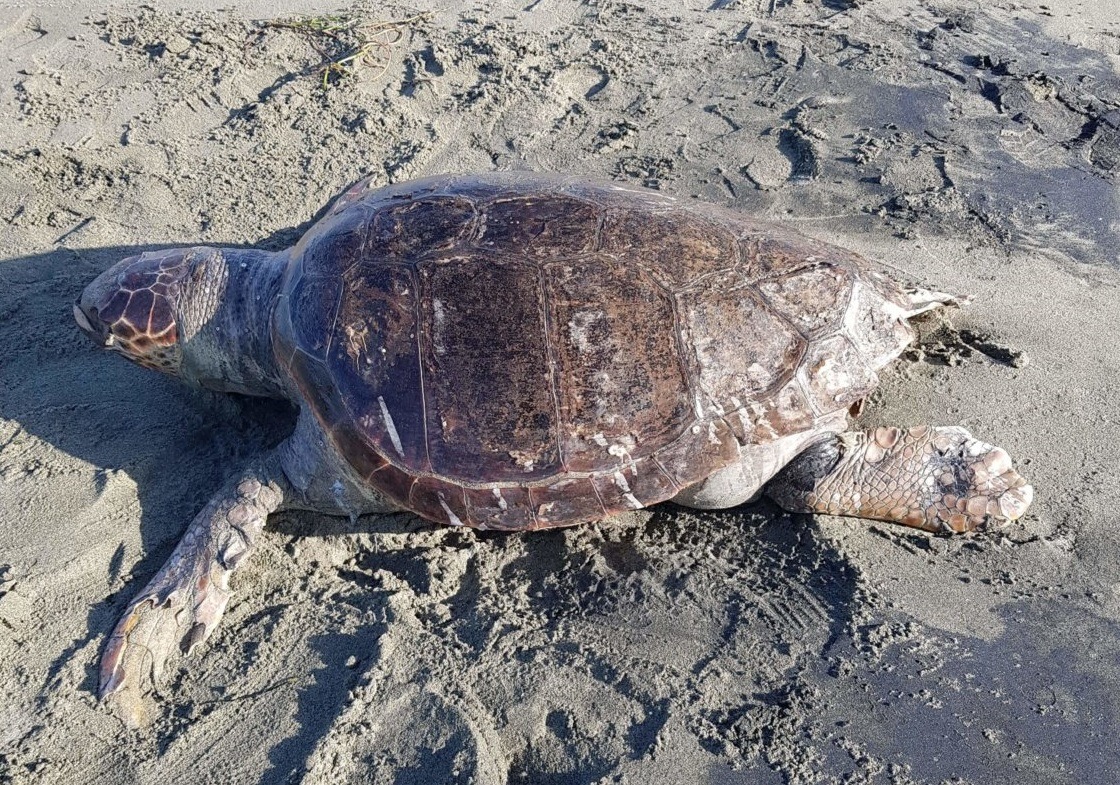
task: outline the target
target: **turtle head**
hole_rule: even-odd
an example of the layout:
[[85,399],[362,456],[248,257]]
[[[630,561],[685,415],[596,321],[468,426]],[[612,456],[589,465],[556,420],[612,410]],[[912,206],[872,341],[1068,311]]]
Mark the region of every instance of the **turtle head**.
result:
[[74,307],[74,315],[79,327],[99,345],[123,355],[139,365],[176,375],[182,362],[180,332],[181,296],[202,249],[169,249],[164,251],[148,252],[122,260],[101,274],[87,287]]
[[98,344],[138,364],[213,390],[280,397],[286,394],[271,348],[271,315],[288,261],[288,254],[250,249],[218,248],[202,246],[147,252],[121,260],[90,283],[73,309],[78,326]]

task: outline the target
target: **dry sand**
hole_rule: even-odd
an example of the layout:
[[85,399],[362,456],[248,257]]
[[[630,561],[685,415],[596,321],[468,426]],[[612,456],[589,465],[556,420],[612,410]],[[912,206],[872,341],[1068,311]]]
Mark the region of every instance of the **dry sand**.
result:
[[[365,9],[367,20],[433,14],[408,26],[386,65],[324,91],[304,37],[253,22],[330,6],[284,0],[237,10],[0,8],[0,675],[0,783],[170,782],[583,783],[1112,783],[1120,780],[1120,388],[1120,29],[1113,0],[1051,0],[1047,3],[719,0],[680,5],[672,0],[485,0]],[[788,516],[767,503],[702,515],[667,506],[598,525],[522,537],[436,529],[408,514],[349,522],[308,515],[277,515],[258,555],[235,579],[236,598],[215,638],[165,683],[157,722],[129,732],[95,700],[95,662],[117,615],[165,559],[186,523],[231,470],[287,433],[292,415],[281,406],[201,392],[94,351],[73,325],[69,306],[87,281],[122,255],[167,244],[287,245],[338,189],[368,172],[386,183],[438,172],[498,168],[561,170],[611,177],[754,212],[879,259],[915,282],[976,295],[972,307],[926,324],[924,342],[891,373],[862,419],[868,423],[960,423],[1009,450],[1038,489],[1032,513],[999,536],[943,539],[856,520]]]

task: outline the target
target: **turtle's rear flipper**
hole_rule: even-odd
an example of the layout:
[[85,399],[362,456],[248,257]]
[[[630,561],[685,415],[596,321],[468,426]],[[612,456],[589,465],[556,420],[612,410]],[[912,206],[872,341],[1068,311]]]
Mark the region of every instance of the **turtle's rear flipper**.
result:
[[1034,490],[1012,467],[1006,451],[975,439],[964,428],[922,426],[904,431],[895,427],[830,435],[813,444],[787,466],[770,482],[765,492],[781,506],[789,511],[825,513],[890,521],[933,532],[952,533],[999,527],[1022,516],[1031,502]]
[[249,471],[225,486],[194,519],[167,562],[132,602],[109,638],[101,660],[99,695],[114,702],[118,715],[131,727],[146,725],[149,720],[145,697],[161,676],[166,659],[178,648],[186,653],[210,634],[222,616],[230,595],[228,584],[230,574],[244,562],[263,526],[267,515],[279,507],[284,495],[275,477],[283,477],[279,471]]
[[940,307],[962,307],[969,304],[973,298],[969,295],[957,295],[914,287],[909,287],[903,291],[909,303],[905,317],[910,318],[915,316]]

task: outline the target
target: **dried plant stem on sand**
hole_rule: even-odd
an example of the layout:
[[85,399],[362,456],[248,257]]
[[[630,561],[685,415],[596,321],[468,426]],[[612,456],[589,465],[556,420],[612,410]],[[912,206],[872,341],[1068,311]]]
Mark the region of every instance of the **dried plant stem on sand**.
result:
[[403,39],[406,30],[432,18],[430,13],[422,12],[403,19],[366,22],[356,14],[346,13],[268,21],[261,23],[262,27],[294,31],[302,35],[320,57],[320,63],[314,67],[314,72],[321,77],[323,89],[352,77],[356,78],[364,68],[375,69],[371,79],[380,78],[387,70],[391,61],[390,49]]

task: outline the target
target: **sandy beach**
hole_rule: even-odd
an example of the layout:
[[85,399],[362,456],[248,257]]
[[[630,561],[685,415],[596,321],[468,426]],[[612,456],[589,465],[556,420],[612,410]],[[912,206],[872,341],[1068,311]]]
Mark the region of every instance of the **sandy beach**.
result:
[[[310,0],[186,7],[162,1],[141,7],[46,4],[36,11],[0,6],[0,785],[100,783],[732,783],[806,785],[1101,785],[1120,781],[1120,19],[1113,0],[1050,0],[1045,4],[863,0],[479,0],[338,7]],[[97,660],[117,617],[166,559],[190,519],[232,471],[289,435],[295,417],[285,404],[200,391],[97,351],[75,326],[70,307],[88,281],[125,255],[175,245],[288,247],[340,190],[366,174],[385,185],[427,175],[497,169],[576,172],[727,206],[864,254],[907,282],[973,296],[970,306],[923,319],[921,340],[892,368],[860,417],[861,425],[959,424],[1009,451],[1037,491],[1030,514],[997,534],[943,538],[882,523],[786,513],[767,501],[705,514],[667,504],[589,526],[516,536],[435,527],[410,513],[348,520],[295,512],[274,515],[254,559],[234,578],[234,599],[212,640],[168,671],[151,726],[130,731],[96,699]],[[307,23],[331,13],[357,21],[341,43],[359,42],[364,60],[323,69],[343,51]]]

